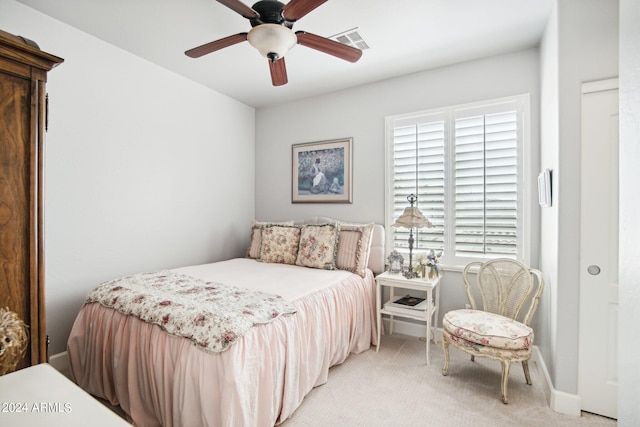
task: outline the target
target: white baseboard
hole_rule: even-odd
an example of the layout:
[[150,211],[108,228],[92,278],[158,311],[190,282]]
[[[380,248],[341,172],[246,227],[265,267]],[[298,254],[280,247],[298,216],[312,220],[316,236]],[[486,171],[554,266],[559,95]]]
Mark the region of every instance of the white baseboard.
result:
[[581,413],[581,400],[579,395],[563,392],[555,389],[552,382],[546,365],[537,346],[534,346],[531,361],[535,363],[538,371],[544,379],[543,389],[550,408],[554,411],[563,414],[573,416],[580,417]]
[[[553,411],[563,414],[573,416],[580,417],[581,413],[581,403],[580,396],[573,394],[555,390],[545,363],[537,346],[534,346],[532,353],[530,367],[533,363],[544,380],[543,388],[546,399],[549,406]],[[424,324],[420,324],[394,319],[394,333],[402,334],[417,337],[425,337],[426,333]],[[442,338],[442,329],[435,328],[435,342],[441,342]],[[389,318],[383,318],[385,331],[389,331]]]
[[552,392],[551,400],[549,403],[550,408],[556,412],[563,414],[577,417],[581,417],[581,400],[579,395],[572,394],[556,390]]
[[65,374],[69,372],[68,355],[66,351],[59,353],[49,357],[49,364],[55,368],[56,370]]

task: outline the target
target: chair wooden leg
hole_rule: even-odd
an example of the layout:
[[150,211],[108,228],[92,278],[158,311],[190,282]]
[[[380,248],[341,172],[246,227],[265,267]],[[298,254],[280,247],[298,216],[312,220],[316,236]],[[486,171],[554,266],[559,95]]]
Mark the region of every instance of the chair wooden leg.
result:
[[447,335],[443,335],[442,339],[444,354],[444,365],[442,371],[442,375],[446,376],[448,374],[449,360],[449,342],[446,336]]
[[532,385],[532,381],[531,380],[529,371],[528,360],[524,360],[526,361],[522,361],[522,365],[524,372],[525,378],[528,385]]
[[508,403],[507,393],[508,377],[509,379],[510,362],[508,361],[504,361],[503,359],[502,364],[502,371],[501,394],[501,399],[504,404]]

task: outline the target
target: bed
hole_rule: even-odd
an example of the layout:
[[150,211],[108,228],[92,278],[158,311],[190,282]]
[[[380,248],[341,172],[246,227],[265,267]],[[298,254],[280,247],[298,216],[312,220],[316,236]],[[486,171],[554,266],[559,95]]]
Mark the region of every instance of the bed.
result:
[[[161,274],[191,280],[276,296],[293,310],[256,325],[236,337],[222,350],[212,350],[209,342],[196,341],[191,334],[180,336],[163,324],[160,317],[156,323],[143,320],[140,315],[125,314],[109,304],[91,301],[89,294],[75,321],[68,343],[68,354],[71,373],[76,383],[90,393],[122,408],[137,426],[273,426],[281,423],[291,416],[311,389],[327,382],[330,367],[343,362],[350,354],[363,352],[376,342],[374,274],[384,270],[384,235],[382,226],[373,224],[347,224],[324,217],[314,217],[309,220],[276,224],[254,223],[247,257],[208,264],[175,269]],[[304,266],[305,262],[318,260],[310,256],[320,234],[330,235],[332,224],[335,232],[334,270],[321,262],[314,267]],[[271,244],[282,239],[277,233],[299,231],[298,265],[289,263]],[[107,289],[123,288],[116,283],[109,282]],[[303,246],[310,250],[303,257]]]

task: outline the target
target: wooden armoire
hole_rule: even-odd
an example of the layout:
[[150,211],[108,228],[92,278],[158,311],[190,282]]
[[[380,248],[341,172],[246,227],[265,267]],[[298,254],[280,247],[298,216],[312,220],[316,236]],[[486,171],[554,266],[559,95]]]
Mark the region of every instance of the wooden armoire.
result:
[[47,72],[64,60],[41,51],[34,42],[0,30],[0,306],[15,312],[29,327],[30,341],[24,358],[17,369],[47,361],[47,340],[45,320],[43,219],[43,181],[44,139],[47,123],[47,105],[45,87]]

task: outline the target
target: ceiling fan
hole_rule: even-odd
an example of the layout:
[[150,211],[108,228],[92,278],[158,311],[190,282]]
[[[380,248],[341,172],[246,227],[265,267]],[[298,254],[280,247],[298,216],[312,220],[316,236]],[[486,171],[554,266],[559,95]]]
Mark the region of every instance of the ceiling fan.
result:
[[275,0],[260,0],[250,8],[239,0],[216,0],[249,20],[253,29],[249,31],[229,36],[186,51],[186,55],[193,58],[197,58],[229,46],[242,42],[246,40],[264,56],[268,59],[272,82],[275,87],[288,83],[284,56],[292,47],[298,44],[314,49],[350,62],[355,62],[359,60],[362,54],[361,50],[327,38],[303,31],[293,32],[292,27],[295,22],[328,0],[292,0],[285,4]]

